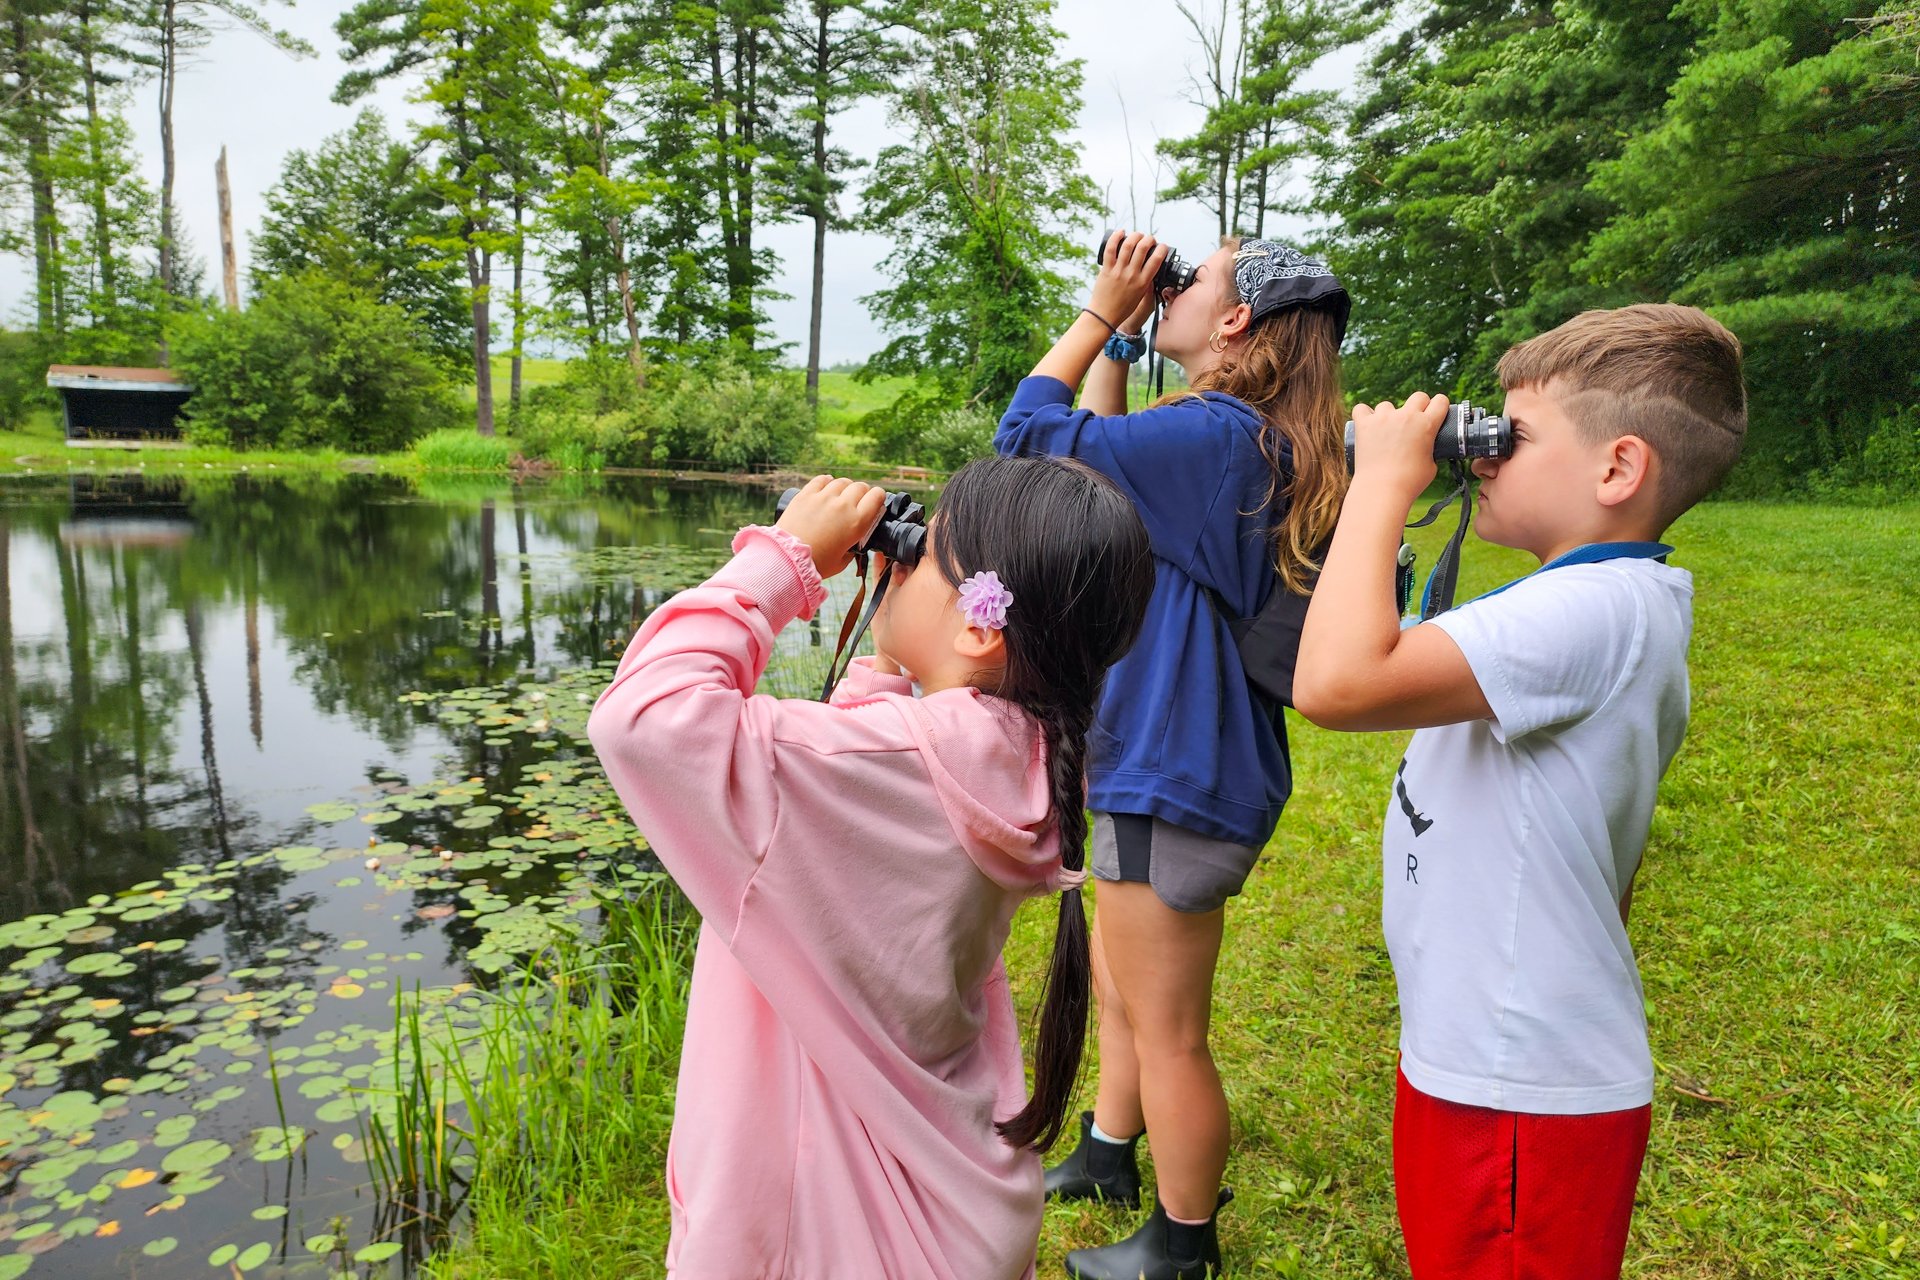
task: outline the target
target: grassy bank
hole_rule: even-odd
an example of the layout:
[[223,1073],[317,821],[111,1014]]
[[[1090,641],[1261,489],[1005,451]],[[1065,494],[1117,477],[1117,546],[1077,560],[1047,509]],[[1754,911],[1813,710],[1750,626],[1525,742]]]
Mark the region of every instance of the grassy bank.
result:
[[[215,469],[226,470],[368,470],[399,474],[444,471],[504,472],[519,448],[506,414],[509,361],[495,357],[494,381],[500,433],[491,440],[481,439],[468,425],[432,434],[404,452],[357,455],[335,449],[247,451],[215,447],[75,448],[66,444],[58,413],[50,410],[36,411],[17,430],[0,431],[0,472]],[[868,438],[852,430],[860,417],[895,400],[910,384],[906,378],[881,379],[871,384],[857,383],[850,372],[822,372],[819,423],[812,452],[791,465],[797,471],[872,467]],[[528,358],[523,369],[523,385],[530,390],[562,382],[566,361]]]
[[[1673,537],[1697,584],[1692,730],[1664,785],[1630,931],[1641,958],[1660,1085],[1626,1273],[1661,1279],[1920,1275],[1920,1043],[1912,1030],[1920,1007],[1920,715],[1912,695],[1920,605],[1920,506],[1868,510],[1715,503],[1688,515]],[[1379,829],[1386,787],[1407,735],[1335,735],[1292,722],[1297,795],[1245,895],[1233,905],[1217,990],[1217,1050],[1237,1131],[1229,1176],[1240,1196],[1222,1220],[1233,1275],[1404,1277],[1388,1168],[1396,993],[1378,929]],[[439,1264],[446,1277],[621,1277],[656,1273],[666,1227],[657,1144],[639,1143],[564,1196],[478,1215],[474,1238]],[[1078,1205],[1048,1209],[1040,1273],[1058,1275],[1063,1252],[1129,1230],[1133,1214]],[[1023,911],[1008,960],[1023,1000],[1034,993],[1052,926],[1046,903]],[[1523,556],[1474,542],[1467,551],[1463,597],[1526,570]],[[1439,539],[1424,531],[1423,565]]]

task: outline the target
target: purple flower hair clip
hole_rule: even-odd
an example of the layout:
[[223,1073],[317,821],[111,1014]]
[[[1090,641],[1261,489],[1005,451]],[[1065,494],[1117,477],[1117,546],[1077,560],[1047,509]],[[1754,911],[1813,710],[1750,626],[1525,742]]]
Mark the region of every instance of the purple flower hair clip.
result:
[[1007,608],[1013,603],[1014,596],[1001,582],[995,571],[985,570],[972,575],[963,581],[959,589],[960,606],[970,625],[998,630],[1005,628]]

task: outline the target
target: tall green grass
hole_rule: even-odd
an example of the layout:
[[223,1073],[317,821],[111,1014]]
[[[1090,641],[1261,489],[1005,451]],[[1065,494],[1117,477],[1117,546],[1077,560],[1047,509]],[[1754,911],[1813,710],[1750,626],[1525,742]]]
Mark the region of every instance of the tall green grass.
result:
[[[429,1268],[437,1277],[563,1277],[656,1275],[665,1248],[667,1219],[660,1179],[684,1019],[696,921],[663,880],[639,892],[606,894],[601,934],[595,941],[563,940],[507,979],[494,997],[493,1016],[460,1052],[469,1070],[452,1071],[466,1128],[444,1125],[438,1103],[424,1094],[408,1112],[418,1129],[411,1149],[435,1153],[441,1131],[453,1132],[471,1154],[471,1187],[461,1240]],[[451,1158],[445,1175],[458,1175]]]
[[427,434],[411,446],[411,452],[421,465],[429,469],[446,470],[503,471],[507,469],[516,451],[511,441],[500,436],[482,437],[471,429],[449,428]]

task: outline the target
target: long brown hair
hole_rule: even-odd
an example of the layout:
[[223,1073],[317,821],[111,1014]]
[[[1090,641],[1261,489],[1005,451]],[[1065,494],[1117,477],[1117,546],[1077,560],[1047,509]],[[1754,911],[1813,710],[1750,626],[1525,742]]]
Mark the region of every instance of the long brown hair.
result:
[[[1344,439],[1345,404],[1340,384],[1336,319],[1329,311],[1297,307],[1265,317],[1250,328],[1242,342],[1230,345],[1218,365],[1191,381],[1190,390],[1163,397],[1158,403],[1169,403],[1211,390],[1231,395],[1249,405],[1260,419],[1259,444],[1272,472],[1263,510],[1284,499],[1287,510],[1271,527],[1275,567],[1288,591],[1306,593],[1319,569],[1315,556],[1331,537],[1348,483]],[[1240,300],[1231,272],[1223,273],[1225,301],[1236,305]],[[1237,250],[1237,237],[1224,242]]]
[[[1108,668],[1130,648],[1139,633],[1153,588],[1155,572],[1147,532],[1133,504],[1110,480],[1078,462],[1046,457],[977,459],[954,474],[941,495],[932,541],[933,556],[943,576],[956,587],[975,570],[993,569],[1014,597],[1004,627],[1005,669],[988,692],[1021,708],[1043,734],[1051,795],[1052,821],[1066,869],[1083,870],[1086,838],[1087,738]],[[1090,983],[1089,934],[1081,890],[1062,892],[1036,1041],[1032,1097],[1021,1111],[995,1126],[1008,1144],[1046,1151],[1061,1133],[1082,1060]]]

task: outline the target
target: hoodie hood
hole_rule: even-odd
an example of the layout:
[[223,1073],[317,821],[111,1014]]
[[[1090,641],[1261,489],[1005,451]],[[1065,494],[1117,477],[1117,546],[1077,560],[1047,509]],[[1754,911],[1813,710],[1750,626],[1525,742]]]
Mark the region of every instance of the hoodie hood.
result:
[[923,698],[894,700],[918,743],[942,807],[965,851],[981,873],[1003,888],[1040,893],[1079,886],[1086,874],[1063,868],[1052,812],[1051,787],[1043,735],[1031,718],[1010,703],[968,688],[947,690]]

